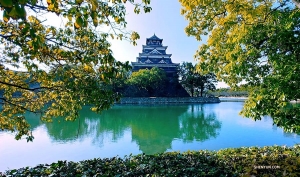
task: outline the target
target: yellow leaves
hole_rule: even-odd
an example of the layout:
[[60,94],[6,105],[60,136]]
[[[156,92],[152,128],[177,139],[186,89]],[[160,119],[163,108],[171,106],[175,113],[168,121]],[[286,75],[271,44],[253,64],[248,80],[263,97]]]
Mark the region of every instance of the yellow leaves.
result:
[[51,11],[54,10],[55,7],[54,4],[49,4],[47,9]]
[[114,35],[111,33],[110,35],[112,39],[114,39]]
[[3,12],[3,18],[4,22],[8,23],[7,22],[9,21],[10,17],[7,11],[5,9]]
[[120,22],[118,17],[115,17],[114,19],[117,24],[121,23]]
[[40,24],[40,20],[35,17],[31,15],[32,16],[28,16],[28,21],[31,22],[35,24]]
[[123,34],[119,34],[119,39],[122,40],[123,38]]
[[95,10],[96,12],[99,6],[98,1],[96,0],[91,0],[92,8],[91,10],[94,12]]
[[68,15],[67,17],[69,21],[72,21],[73,17],[72,15]]
[[102,81],[105,81],[105,77],[104,74],[101,74],[100,77]]
[[[75,1],[47,0],[45,2],[48,10],[64,17],[67,21],[67,28],[56,29],[53,27],[44,26],[44,21],[40,20],[42,13],[35,4],[41,2],[36,0],[0,0],[1,7],[8,7],[10,10],[2,9],[4,22],[0,29],[0,34],[4,36],[14,36],[8,40],[3,38],[3,44],[7,51],[0,52],[7,63],[15,61],[23,64],[29,75],[27,75],[7,70],[1,65],[0,81],[12,84],[10,85],[0,84],[0,90],[5,90],[5,98],[18,107],[15,107],[7,103],[3,108],[7,113],[10,112],[9,116],[15,116],[15,114],[23,114],[25,109],[35,112],[43,112],[45,116],[43,120],[51,121],[53,117],[60,115],[72,119],[76,118],[76,113],[82,104],[100,104],[98,100],[109,100],[109,102],[101,103],[106,107],[113,103],[115,95],[108,89],[97,83],[105,81],[110,82],[118,77],[122,77],[119,70],[126,72],[129,66],[118,63],[117,65],[113,57],[109,57],[112,52],[108,38],[130,39],[134,41],[138,39],[139,35],[135,32],[131,35],[127,33],[117,32],[112,34],[104,33],[95,33],[95,30],[86,22],[93,22],[94,26],[107,23],[111,27],[107,19],[114,20],[118,23],[124,22],[125,13],[124,4],[128,0],[117,0],[115,7],[111,4],[96,0],[73,0]],[[27,7],[32,7],[32,15],[28,16],[26,21],[26,11],[22,11],[25,3]],[[9,23],[12,17],[16,18],[23,17],[12,23]],[[103,65],[101,72],[98,72],[96,65]],[[149,0],[138,4],[141,8]],[[19,97],[12,97],[15,92],[20,93]],[[50,71],[45,72],[45,68],[50,68]],[[16,131],[24,132],[22,128]],[[13,83],[17,87],[11,86]],[[101,90],[101,94],[96,93]]]
[[84,64],[86,65],[83,66],[84,70],[84,71],[89,72],[94,72],[94,70],[91,65]]
[[208,38],[207,44],[210,45],[212,45],[214,42],[214,38],[210,38],[212,37]]
[[49,98],[54,99],[56,99],[58,95],[56,94],[58,93],[52,92],[49,93]]
[[182,15],[186,14],[187,10],[186,10],[182,8],[180,11],[181,16]]
[[136,32],[132,32],[131,37],[132,42],[133,40],[133,45],[137,45],[135,41],[140,38],[139,34]]
[[93,20],[93,24],[96,28],[98,25],[98,20],[96,19]]
[[52,28],[47,28],[46,33],[46,34],[50,33],[51,29]]

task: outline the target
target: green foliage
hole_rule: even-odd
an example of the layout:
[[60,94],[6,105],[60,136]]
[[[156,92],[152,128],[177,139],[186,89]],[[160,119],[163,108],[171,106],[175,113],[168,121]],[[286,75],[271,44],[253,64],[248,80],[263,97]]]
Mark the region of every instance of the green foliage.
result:
[[254,88],[249,94],[249,99],[247,100],[241,113],[243,116],[250,117],[256,120],[265,115],[271,115],[275,124],[282,126],[287,130],[296,132],[300,132],[300,110],[298,106],[292,106],[289,101],[300,100],[300,54],[300,9],[295,7],[291,1],[287,0],[280,1],[276,0],[261,1],[255,0],[247,1],[243,0],[239,1],[232,0],[218,1],[208,0],[191,2],[186,0],[180,0],[183,7],[182,13],[190,23],[186,28],[187,35],[195,36],[199,41],[203,35],[209,35],[207,43],[200,46],[195,56],[200,62],[200,71],[212,72],[216,73],[217,77],[233,87],[242,81],[245,81]]
[[133,72],[132,74],[127,81],[127,84],[134,85],[140,90],[144,90],[148,92],[149,92],[150,96],[153,96],[154,92],[160,88],[161,87],[165,85],[164,83],[166,80],[166,76],[165,72],[161,69],[156,67],[154,67],[149,70],[150,69],[142,69],[136,72]]
[[[216,77],[213,73],[210,73],[203,75],[196,71],[197,66],[189,62],[183,62],[179,67],[179,71],[178,73],[180,78],[180,82],[183,86],[190,94],[192,97],[200,95],[202,98],[204,91],[211,90],[215,90],[216,88],[214,84],[217,82]],[[196,91],[196,95],[195,93]]]
[[[126,11],[126,2],[135,5],[135,11],[139,11],[142,7],[146,13],[150,11],[149,0],[144,0],[140,3],[134,3],[134,0],[118,0],[108,1],[87,0],[65,1],[47,0],[46,2],[38,0],[0,0],[0,12],[4,14],[0,21],[0,99],[1,103],[0,122],[0,130],[16,132],[16,139],[20,139],[23,135],[27,135],[27,140],[32,140],[33,136],[30,131],[30,127],[24,115],[27,111],[39,114],[43,121],[51,122],[53,118],[61,116],[68,120],[74,120],[78,116],[78,112],[83,104],[91,104],[95,106],[91,109],[97,112],[109,108],[121,95],[112,91],[111,85],[114,81],[123,77],[130,67],[128,62],[122,63],[115,60],[110,49],[108,38],[126,39],[135,44],[139,36],[136,32],[129,33],[122,30],[126,27],[125,15]],[[45,24],[44,14],[50,15],[55,14],[65,23],[65,27],[59,28]],[[111,32],[102,32],[106,30]]]
[[251,87],[250,87],[246,85],[242,85],[240,86],[239,86],[235,88],[219,88],[213,91],[209,91],[208,93],[215,96],[220,97],[248,97],[248,93],[252,91]]
[[300,147],[297,145],[293,147],[282,147],[278,146],[268,147],[255,147],[231,149],[227,149],[216,151],[208,151],[204,150],[198,151],[188,151],[183,153],[175,152],[170,152],[153,155],[148,155],[142,154],[134,156],[130,155],[123,158],[116,157],[110,158],[86,160],[76,163],[74,162],[60,161],[50,164],[41,164],[32,168],[28,167],[6,171],[3,176],[7,177],[14,176],[213,176],[264,176],[299,176],[300,172]]

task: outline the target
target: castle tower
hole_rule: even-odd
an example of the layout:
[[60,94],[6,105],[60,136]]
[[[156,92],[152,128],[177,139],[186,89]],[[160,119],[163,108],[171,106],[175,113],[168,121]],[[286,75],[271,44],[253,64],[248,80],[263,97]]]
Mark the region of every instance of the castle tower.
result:
[[146,39],[146,45],[143,45],[142,53],[139,53],[139,55],[136,59],[136,62],[132,62],[132,68],[133,66],[132,72],[137,71],[141,69],[146,69],[146,68],[150,69],[154,67],[157,67],[163,69],[168,77],[176,76],[177,74],[177,67],[180,65],[177,63],[172,63],[171,56],[173,54],[167,54],[166,52],[167,46],[163,46],[162,43],[163,39],[158,38],[155,34],[151,37]]

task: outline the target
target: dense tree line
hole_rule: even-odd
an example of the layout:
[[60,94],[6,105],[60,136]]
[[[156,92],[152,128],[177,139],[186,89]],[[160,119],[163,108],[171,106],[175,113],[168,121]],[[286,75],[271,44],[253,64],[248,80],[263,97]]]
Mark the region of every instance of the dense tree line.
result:
[[125,97],[188,97],[189,95],[184,89],[178,81],[178,77],[176,73],[171,77],[167,77],[165,71],[156,67],[149,69],[142,69],[136,72],[129,73],[126,79],[120,80],[114,83],[114,90],[121,93]]
[[234,89],[232,88],[219,88],[213,91],[209,91],[208,94],[218,97],[248,97],[249,93],[249,90],[248,89],[244,89],[244,88],[239,87]]
[[215,90],[216,88],[215,84],[217,83],[216,77],[213,73],[203,74],[200,73],[196,71],[197,66],[189,62],[183,62],[179,67],[179,71],[178,73],[180,82],[185,89],[187,90],[192,97],[196,96],[204,96],[204,93],[208,93],[206,92],[210,90]]
[[191,63],[184,62],[178,67],[178,72],[173,74],[173,76],[167,76],[164,70],[156,67],[149,69],[142,69],[136,72],[128,73],[127,78],[125,79],[116,81],[113,86],[115,91],[121,93],[125,97],[187,97],[191,96],[192,97],[205,96],[208,90],[215,90],[216,79],[215,75],[211,73],[204,75],[195,72],[196,66]]

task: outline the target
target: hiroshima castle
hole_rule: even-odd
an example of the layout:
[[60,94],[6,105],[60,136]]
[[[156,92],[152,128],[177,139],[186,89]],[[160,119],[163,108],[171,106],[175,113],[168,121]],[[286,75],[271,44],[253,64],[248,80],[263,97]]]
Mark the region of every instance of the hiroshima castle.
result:
[[150,69],[154,67],[157,67],[162,69],[167,73],[165,74],[169,77],[175,76],[177,73],[177,69],[179,65],[179,63],[172,63],[171,56],[173,54],[167,54],[166,52],[167,46],[163,46],[162,43],[163,39],[158,38],[155,34],[151,37],[146,39],[146,45],[143,45],[142,53],[139,53],[139,55],[136,59],[136,62],[132,62],[132,70],[133,72],[137,71],[141,69]]

